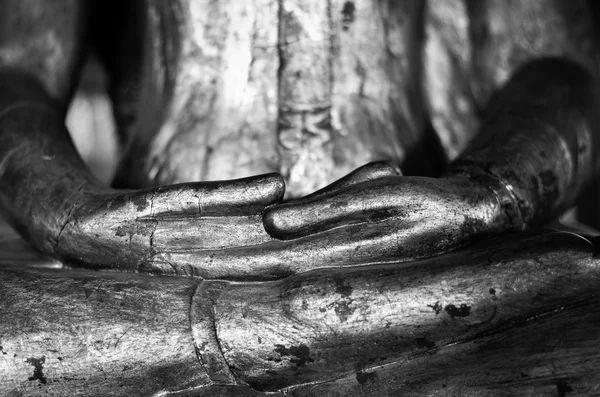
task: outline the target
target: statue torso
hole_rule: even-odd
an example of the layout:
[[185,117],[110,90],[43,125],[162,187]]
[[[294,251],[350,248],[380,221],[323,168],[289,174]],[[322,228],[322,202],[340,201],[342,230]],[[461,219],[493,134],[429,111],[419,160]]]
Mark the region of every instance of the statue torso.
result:
[[[389,160],[400,165],[410,173],[432,173],[466,138],[453,143],[446,140],[444,153],[432,128],[422,87],[424,79],[424,33],[427,28],[425,7],[421,1],[321,1],[317,0],[201,1],[178,0],[170,2],[148,1],[136,29],[144,31],[120,46],[132,72],[123,80],[115,95],[120,130],[128,137],[127,157],[120,171],[120,179],[133,187],[190,181],[230,179],[277,171],[285,177],[289,197],[307,194],[335,180],[369,161]],[[471,103],[454,118],[456,124],[473,122]],[[465,138],[473,131],[470,124],[462,133]],[[134,45],[142,45],[142,51],[130,53]]]

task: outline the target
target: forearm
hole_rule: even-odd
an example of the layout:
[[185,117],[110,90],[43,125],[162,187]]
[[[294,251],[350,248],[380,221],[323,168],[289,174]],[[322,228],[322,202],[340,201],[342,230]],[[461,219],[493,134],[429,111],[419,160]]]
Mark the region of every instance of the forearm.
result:
[[[403,375],[393,374],[390,379],[403,383],[411,373],[426,371],[426,361],[419,366],[412,360],[418,357],[449,354],[452,346],[461,345],[471,354],[489,354],[483,347],[491,334],[505,341],[503,348],[512,349],[524,340],[534,340],[544,325],[539,325],[535,334],[519,334],[519,328],[525,322],[563,310],[569,313],[571,304],[595,295],[598,268],[591,255],[591,247],[582,239],[564,233],[533,236],[501,237],[462,251],[404,265],[383,265],[349,269],[333,269],[301,274],[272,283],[235,283],[208,293],[196,293],[193,303],[192,324],[215,324],[220,350],[211,349],[208,343],[197,349],[204,362],[214,363],[212,368],[219,368],[214,352],[220,353],[234,375],[260,390],[272,390],[297,384],[326,381],[357,372],[379,373],[385,366],[398,364]],[[545,363],[561,355],[559,351],[555,357],[550,353],[536,356]],[[532,372],[544,364],[532,364]],[[501,371],[511,373],[510,365]],[[590,328],[586,335],[595,335]]]
[[0,395],[39,395],[78,396],[82,395],[147,396],[206,384],[208,379],[195,353],[188,316],[191,297],[199,281],[186,278],[161,278],[79,271],[33,270],[3,266],[0,273]]
[[101,184],[91,175],[77,153],[63,122],[64,110],[61,105],[50,98],[35,78],[12,70],[0,71],[0,207],[5,216],[20,233],[31,240],[40,248],[49,253],[53,253],[58,237],[68,218],[70,213],[82,195],[101,188]]
[[490,186],[496,193],[511,222],[510,228],[520,229],[542,224],[572,205],[582,190],[599,169],[596,158],[600,153],[600,126],[597,113],[600,105],[594,76],[583,66],[562,58],[546,58],[530,62],[517,71],[510,81],[491,100],[478,134],[466,151],[452,166],[450,173],[466,173]]
[[[210,384],[227,385],[247,383],[258,390],[275,390],[303,383],[332,380],[348,374],[377,372],[389,378],[392,387],[403,387],[407,375],[424,372],[428,365],[415,359],[428,356],[447,357],[463,354],[487,357],[482,369],[491,370],[490,363],[502,362],[502,367],[493,366],[505,377],[513,376],[513,361],[505,362],[505,348],[515,352],[525,372],[546,371],[549,362],[570,358],[560,369],[566,371],[582,364],[571,357],[585,357],[591,345],[596,344],[597,326],[579,320],[586,315],[576,309],[595,302],[599,269],[588,242],[572,235],[548,234],[532,236],[502,237],[470,249],[403,266],[397,264],[306,273],[274,282],[245,282],[205,281],[179,277],[151,277],[129,274],[6,268],[0,270],[0,393],[79,395],[148,395]],[[582,349],[539,346],[532,364],[519,348],[520,344],[555,338],[564,332],[553,327],[557,314],[580,326]],[[495,338],[502,341],[502,351],[485,349]],[[401,372],[385,375],[384,368],[397,365]],[[529,324],[536,332],[523,332],[523,326]],[[467,360],[465,367],[472,369],[477,361]]]

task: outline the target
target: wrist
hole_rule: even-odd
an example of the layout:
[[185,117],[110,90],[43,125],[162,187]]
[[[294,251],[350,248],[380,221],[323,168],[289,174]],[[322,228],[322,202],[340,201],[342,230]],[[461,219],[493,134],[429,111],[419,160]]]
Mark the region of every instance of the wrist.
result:
[[444,177],[451,178],[462,178],[466,179],[493,197],[493,201],[497,207],[497,212],[501,214],[500,219],[495,220],[495,229],[499,229],[505,231],[514,230],[522,230],[526,227],[519,205],[519,199],[510,185],[492,173],[473,165],[460,165],[455,167]]
[[74,209],[86,194],[93,195],[105,189],[104,185],[93,177],[79,158],[70,141],[69,135],[58,112],[51,104],[26,97],[0,107],[0,203],[3,212],[17,231],[42,251],[53,256],[58,256],[57,249],[58,240]]
[[39,200],[32,202],[29,217],[26,221],[29,236],[36,246],[42,251],[55,257],[62,258],[63,254],[60,249],[61,243],[70,224],[74,223],[75,214],[91,200],[91,198],[97,196],[96,187],[83,183],[77,187],[73,186],[69,186],[70,190],[64,189],[51,191],[41,196]]

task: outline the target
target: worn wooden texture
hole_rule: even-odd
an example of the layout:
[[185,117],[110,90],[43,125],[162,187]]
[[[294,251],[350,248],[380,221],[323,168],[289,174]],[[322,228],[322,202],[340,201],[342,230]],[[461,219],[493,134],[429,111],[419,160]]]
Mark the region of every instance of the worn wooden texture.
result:
[[138,187],[195,180],[227,179],[274,171],[281,172],[287,182],[287,197],[296,197],[311,193],[370,161],[387,160],[403,165],[410,174],[436,174],[444,161],[434,131],[428,128],[420,87],[423,34],[423,2],[301,2],[288,0],[236,3],[179,1],[166,4],[150,2],[145,23],[145,54],[143,59],[130,59],[134,66],[142,62],[140,83],[130,75],[120,83],[133,86],[129,102],[116,98],[121,107],[139,109],[131,117],[136,122],[126,123],[129,146],[118,176],[119,184]]
[[[72,263],[98,267],[200,275],[204,277],[274,277],[324,266],[344,266],[376,261],[410,260],[442,252],[467,242],[473,235],[519,229],[547,221],[571,204],[596,171],[595,152],[600,141],[593,136],[597,128],[595,79],[582,67],[568,61],[537,60],[515,76],[490,105],[477,139],[458,171],[447,179],[428,179],[387,177],[328,188],[326,193],[266,209],[280,201],[285,187],[276,174],[226,182],[194,183],[142,190],[112,190],[95,181],[81,164],[60,120],[60,109],[32,77],[11,71],[2,72],[6,109],[2,112],[0,141],[3,160],[0,177],[7,191],[2,195],[3,207],[19,230],[45,251]],[[274,67],[266,52],[254,59],[252,53],[263,48],[238,32],[255,12],[282,11],[291,25],[282,25],[280,36],[265,34],[274,44],[299,38],[279,55],[285,60],[278,83],[278,105],[332,103],[357,88],[360,99],[392,107],[378,116],[393,124],[407,114],[415,115],[415,130],[425,129],[423,100],[419,91],[416,55],[423,44],[424,6],[412,2],[378,3],[378,8],[337,3],[293,12],[267,4],[224,5],[212,2],[205,7],[183,2],[151,3],[147,10],[147,45],[141,109],[150,116],[144,120],[162,131],[139,130],[139,144],[176,146],[180,149],[157,149],[164,161],[185,165],[182,172],[204,168],[202,150],[210,151],[203,128],[222,135],[228,157],[234,144],[260,157],[274,147],[268,143],[259,143],[263,151],[234,140],[220,122],[235,120],[224,111],[241,99],[254,104],[252,92],[237,89],[250,81],[231,69],[236,57],[244,54],[253,67]],[[352,80],[347,64],[368,63],[364,80]],[[192,106],[191,97],[203,104],[218,93],[219,110]],[[317,63],[294,81],[316,50]],[[375,44],[370,57],[362,58],[367,36]],[[315,41],[306,36],[315,23],[322,37]],[[397,146],[366,130],[383,148]],[[332,43],[331,51],[339,51],[340,62],[332,60],[324,42]],[[276,19],[264,25],[252,23],[252,29],[269,29]],[[305,26],[299,20],[314,13],[315,21]],[[269,87],[257,86],[252,89],[268,96]],[[338,148],[358,137],[348,133]],[[233,162],[219,161],[223,173]],[[149,171],[141,165],[131,176]],[[479,17],[476,7],[469,10],[473,18]],[[266,114],[248,111],[265,121]],[[546,29],[552,18],[539,21]],[[166,173],[174,178],[179,171],[172,169]],[[76,9],[58,10],[70,16]],[[222,20],[208,18],[212,11]],[[313,162],[317,168],[330,162]],[[377,25],[375,15],[386,23]],[[422,157],[415,146],[410,151]],[[340,95],[343,86],[351,90]],[[368,151],[375,147],[361,143]],[[197,111],[211,115],[199,117]]]
[[600,337],[599,319],[597,308],[599,298],[595,294],[563,309],[558,307],[537,317],[525,318],[515,322],[504,329],[500,328],[472,339],[467,339],[422,353],[418,353],[398,362],[356,372],[336,380],[293,388],[293,396],[424,396],[550,396],[595,396],[600,394],[600,382],[597,369],[600,363],[597,345]]
[[131,275],[54,270],[36,270],[4,265],[1,269],[0,310],[2,318],[0,322],[0,394],[4,396],[32,395],[109,395],[148,396],[160,391],[181,390],[209,383],[193,347],[189,314],[189,304],[197,281],[189,279],[150,278]]
[[[39,248],[69,263],[98,268],[245,280],[241,282],[208,281],[194,294],[197,280],[73,271],[3,269],[2,349],[8,376],[6,391],[21,388],[33,395],[55,386],[58,394],[83,394],[92,383],[100,393],[257,394],[244,388],[244,380],[257,389],[296,394],[484,393],[597,391],[597,317],[588,308],[597,304],[597,267],[588,250],[563,235],[545,240],[495,241],[490,251],[459,253],[412,264],[408,261],[445,252],[483,235],[524,228],[550,220],[572,203],[598,170],[597,85],[589,69],[588,25],[573,23],[583,6],[563,7],[558,2],[534,3],[466,2],[470,23],[473,103],[486,113],[478,138],[455,171],[444,178],[399,177],[393,166],[370,165],[310,196],[282,205],[284,180],[275,174],[225,182],[193,183],[141,190],[112,190],[90,176],[77,155],[61,121],[84,39],[74,24],[52,29],[52,22],[79,20],[80,10],[71,2],[61,7],[18,8],[16,22],[0,32],[1,51],[29,38],[32,43],[59,41],[52,49],[63,56],[54,69],[53,56],[34,44],[27,56],[3,57],[0,73],[0,205],[15,226]],[[145,41],[137,96],[131,96],[137,119],[130,124],[132,141],[123,170],[131,170],[130,187],[200,178],[226,178],[282,168],[276,145],[295,145],[298,133],[317,139],[324,160],[308,179],[318,179],[347,160],[363,162],[355,147],[398,161],[404,148],[424,160],[417,147],[393,134],[397,129],[428,131],[427,111],[462,115],[463,110],[425,105],[436,92],[420,93],[420,53],[426,32],[448,23],[418,2],[330,2],[328,9],[318,2],[182,2],[149,2],[143,13]],[[291,135],[281,141],[283,104],[296,106],[298,101],[312,106],[292,122]],[[331,44],[330,54],[321,40],[290,40],[311,35],[302,15],[312,17]],[[562,347],[557,322],[573,330],[576,340]],[[548,54],[568,55],[572,60],[530,60]],[[325,109],[313,106],[322,99],[331,103],[331,126]],[[24,20],[40,24],[12,35]],[[169,384],[156,376],[156,367],[171,374]],[[466,51],[444,42],[453,57]],[[520,357],[519,362],[503,356],[502,347]],[[448,373],[449,379],[440,390],[436,382]],[[327,131],[341,149],[327,145]],[[261,278],[285,278],[274,282],[249,282]],[[457,77],[456,88],[463,97],[463,81]],[[139,372],[121,369],[139,362]],[[287,22],[277,34],[277,24],[283,15]],[[49,382],[62,376],[73,383]],[[514,379],[532,378],[524,387]],[[125,290],[142,300],[124,298]],[[48,37],[37,34],[48,24]],[[464,73],[459,61],[453,72]],[[508,78],[508,86],[493,95]],[[294,7],[304,11],[288,16]],[[181,390],[211,384],[210,388]]]
[[277,52],[277,2],[273,0],[254,2],[190,1],[182,0],[168,3],[149,1],[145,23],[145,46],[141,85],[138,96],[130,99],[136,107],[136,121],[126,132],[130,145],[126,159],[121,168],[119,180],[123,184],[136,187],[190,181],[231,179],[275,171],[279,162],[276,150],[277,82],[278,57]]
[[349,1],[333,0],[331,15],[334,30],[332,39],[333,65],[332,121],[334,128],[334,158],[339,169],[349,170],[363,163],[376,160],[388,160],[400,165],[405,175],[433,175],[439,173],[444,157],[434,133],[429,129],[421,84],[423,64],[422,47],[424,43],[424,20],[425,2],[405,1]]
[[[220,346],[235,375],[260,389],[269,390],[288,387],[296,393],[294,385],[308,383],[298,389],[321,395],[377,395],[424,391],[444,394],[444,382],[452,392],[462,384],[474,391],[497,388],[504,383],[517,387],[523,382],[522,371],[532,384],[543,385],[551,374],[553,362],[558,363],[554,370],[557,382],[571,374],[589,388],[600,383],[593,371],[600,359],[596,345],[600,336],[594,306],[598,303],[597,284],[600,267],[592,258],[590,244],[575,236],[562,234],[538,237],[496,240],[472,249],[409,264],[311,272],[261,286],[238,284],[223,292],[217,300],[215,315]],[[544,331],[548,334],[546,343],[526,349],[526,339],[538,344]],[[563,331],[572,334],[566,345],[551,346],[564,337]],[[463,361],[449,369],[443,363]],[[508,354],[499,347],[504,342]]]
[[330,2],[315,0],[307,1],[281,0],[279,6],[279,52],[280,58],[278,104],[278,149],[281,156],[281,172],[287,180],[288,196],[301,196],[311,193],[343,175],[334,177],[333,173],[338,171],[332,154],[331,107],[332,72],[333,55],[331,51],[332,28]]
[[[600,335],[597,283],[600,269],[592,244],[575,234],[560,232],[508,236],[480,243],[470,249],[414,263],[378,265],[352,269],[320,270],[272,282],[241,283],[67,270],[55,270],[3,265],[0,294],[0,394],[5,395],[96,395],[226,396],[265,395],[257,391],[270,391],[292,396],[479,395],[499,396],[520,395],[595,395],[600,391],[598,342]],[[220,362],[222,367],[211,365],[210,353]],[[225,369],[232,378],[219,378]]]

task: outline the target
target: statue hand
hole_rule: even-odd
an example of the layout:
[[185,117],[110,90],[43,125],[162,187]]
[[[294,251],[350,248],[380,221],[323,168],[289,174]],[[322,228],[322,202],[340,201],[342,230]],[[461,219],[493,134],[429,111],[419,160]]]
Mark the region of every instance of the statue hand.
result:
[[171,253],[185,253],[196,252],[197,259],[209,256],[205,252],[235,246],[252,246],[272,240],[263,228],[262,213],[265,207],[281,200],[285,189],[283,180],[279,174],[266,174],[259,176],[229,181],[189,183],[139,190],[112,190],[83,196],[72,210],[68,221],[57,239],[57,252],[64,259],[87,266],[128,270],[164,271],[160,267],[170,267],[178,273],[179,263],[169,263],[165,256]]
[[[198,276],[206,278],[234,278],[245,279],[274,278],[318,268],[353,264],[344,257],[330,255],[340,236],[333,235],[331,240],[318,235],[289,241],[275,239],[268,234],[263,225],[263,214],[266,207],[280,201],[284,192],[284,183],[280,175],[271,174],[226,182],[190,183],[136,191],[112,191],[108,193],[89,195],[71,211],[70,218],[57,240],[57,253],[69,262],[91,267]],[[394,168],[384,163],[374,163],[359,169],[331,186],[336,189],[342,189],[398,173]]]
[[361,168],[313,195],[285,204],[279,204],[285,188],[281,177],[275,174],[224,182],[192,183],[135,191],[113,191],[89,196],[75,207],[57,242],[57,253],[68,261],[93,267],[218,278],[252,279],[280,277],[319,268],[351,266],[389,260],[397,261],[429,256],[448,250],[466,242],[471,235],[504,229],[504,216],[493,194],[484,187],[464,177],[436,179],[398,176],[393,168],[381,163],[375,163]]
[[329,242],[329,246],[323,254],[327,261],[336,262],[338,257],[347,261],[366,262],[393,260],[409,260],[438,254],[463,244],[476,235],[509,230],[509,222],[493,191],[461,174],[438,179],[421,177],[387,176],[343,187],[337,182],[317,193],[292,202],[275,205],[266,211],[264,219],[265,226],[272,236],[286,240],[318,239]]

